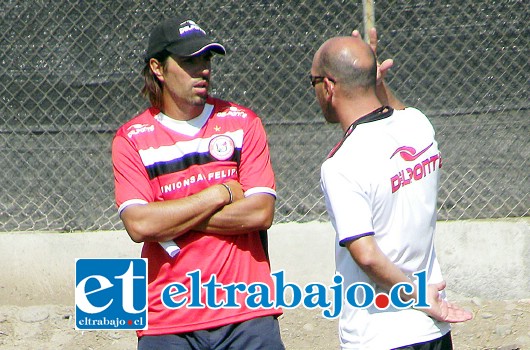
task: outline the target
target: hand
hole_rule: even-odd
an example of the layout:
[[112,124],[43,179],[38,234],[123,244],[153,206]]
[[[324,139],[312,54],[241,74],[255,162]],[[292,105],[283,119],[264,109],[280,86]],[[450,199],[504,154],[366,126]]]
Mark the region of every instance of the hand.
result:
[[420,309],[434,319],[445,322],[453,323],[464,322],[472,319],[473,317],[472,313],[446,301],[441,298],[440,293],[446,286],[446,282],[444,281],[439,283],[427,286],[427,301],[431,307],[424,309]]
[[[393,65],[393,59],[388,59],[380,63],[377,59],[377,45],[378,41],[377,36],[377,31],[375,27],[372,27],[369,32],[369,44],[376,58],[377,62],[377,76],[376,80],[377,86],[383,82],[387,72]],[[360,38],[360,34],[358,30],[354,30],[351,35],[354,37]]]

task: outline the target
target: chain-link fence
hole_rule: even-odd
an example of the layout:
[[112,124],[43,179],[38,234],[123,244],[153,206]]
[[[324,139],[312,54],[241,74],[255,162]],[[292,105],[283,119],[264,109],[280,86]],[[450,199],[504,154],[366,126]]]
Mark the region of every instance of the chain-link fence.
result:
[[[0,144],[2,164],[0,200],[0,230],[77,230],[122,229],[114,204],[110,144],[116,128],[148,105],[140,96],[142,59],[150,29],[159,20],[178,12],[189,13],[228,48],[228,56],[214,58],[213,95],[251,107],[261,116],[268,132],[279,195],[275,222],[327,220],[318,180],[320,165],[329,150],[341,136],[338,126],[324,124],[308,78],[312,56],[321,43],[331,36],[349,34],[354,27],[363,30],[363,5],[361,1],[278,1],[151,1],[147,0],[85,1],[3,0],[0,5],[0,35],[2,46],[0,54]],[[434,123],[444,160],[439,207],[441,219],[495,218],[528,216],[530,207],[528,165],[530,153],[528,125],[529,109],[529,2],[525,0],[501,1],[452,0],[448,1],[384,1],[375,3],[375,21],[379,33],[381,59],[394,57],[395,65],[388,77],[391,86],[406,103],[424,111]]]

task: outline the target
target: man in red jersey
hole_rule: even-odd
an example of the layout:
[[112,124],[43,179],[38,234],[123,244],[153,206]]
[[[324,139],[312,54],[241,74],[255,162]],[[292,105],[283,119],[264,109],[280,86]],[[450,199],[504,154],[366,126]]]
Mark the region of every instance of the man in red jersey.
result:
[[262,290],[274,291],[269,264],[260,232],[269,228],[273,220],[276,192],[266,135],[260,119],[251,109],[209,96],[211,60],[214,53],[226,54],[225,47],[214,41],[189,17],[167,19],[155,27],[150,36],[143,73],[145,84],[142,90],[153,105],[123,125],[117,132],[112,145],[116,200],[120,216],[131,239],[136,242],[143,242],[142,257],[148,258],[148,330],[138,331],[138,349],[283,349],[277,318],[282,310],[264,304],[256,306],[247,304],[249,293],[244,287],[257,282]]

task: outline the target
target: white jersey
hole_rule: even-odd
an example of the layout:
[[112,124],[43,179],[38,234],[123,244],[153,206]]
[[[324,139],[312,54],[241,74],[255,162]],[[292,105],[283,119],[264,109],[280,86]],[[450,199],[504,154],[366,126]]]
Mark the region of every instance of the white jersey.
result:
[[[334,150],[321,167],[321,184],[330,218],[336,233],[336,269],[344,278],[344,290],[353,283],[364,282],[370,284],[377,292],[388,292],[379,289],[355,262],[343,243],[354,238],[373,234],[380,248],[390,260],[414,281],[413,273],[426,270],[428,284],[440,282],[442,278],[433,243],[436,221],[437,193],[441,160],[432,125],[418,109],[408,108],[387,113],[381,117],[362,120]],[[384,312],[373,307],[362,309],[351,306],[348,302],[344,302],[339,322],[339,333],[342,349],[388,349],[431,340],[441,337],[451,329],[449,324],[435,321],[422,312],[411,308],[402,311],[389,306]]]

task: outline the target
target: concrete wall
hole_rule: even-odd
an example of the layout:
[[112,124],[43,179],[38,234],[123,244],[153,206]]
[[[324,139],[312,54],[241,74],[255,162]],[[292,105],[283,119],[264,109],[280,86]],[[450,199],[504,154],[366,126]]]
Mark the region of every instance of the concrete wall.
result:
[[[65,303],[73,305],[74,299],[75,258],[119,258],[139,256],[141,245],[132,242],[124,231],[79,233],[0,233],[0,304],[17,304],[21,305]],[[497,299],[515,299],[530,298],[530,218],[526,219],[471,221],[439,222],[436,243],[438,256],[450,291],[466,297],[475,297]],[[287,281],[304,285],[315,281],[330,286],[334,270],[334,233],[330,223],[310,223],[306,224],[288,223],[273,226],[269,231],[270,238],[269,245],[272,271],[284,269]]]
[[[530,298],[530,218],[518,219],[457,221],[438,222],[435,245],[448,290],[466,297],[476,297],[496,299],[515,299]],[[290,223],[275,226],[270,231],[271,246],[270,250],[272,270],[285,268],[289,280],[304,284],[314,281],[330,285],[334,269],[334,232],[330,223],[320,223],[302,224]]]

